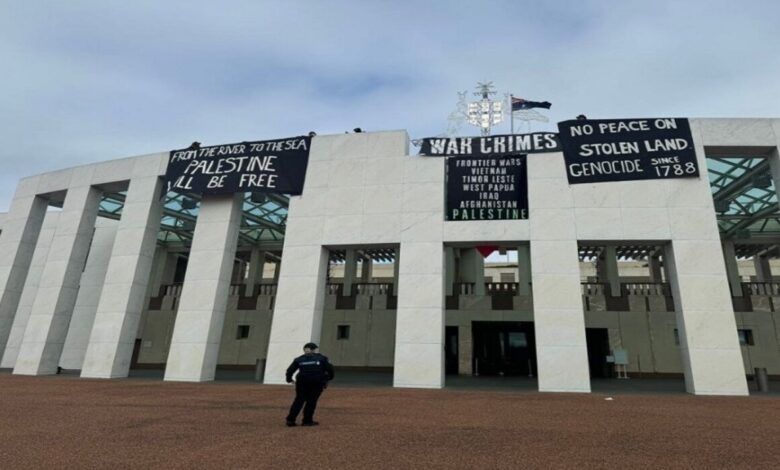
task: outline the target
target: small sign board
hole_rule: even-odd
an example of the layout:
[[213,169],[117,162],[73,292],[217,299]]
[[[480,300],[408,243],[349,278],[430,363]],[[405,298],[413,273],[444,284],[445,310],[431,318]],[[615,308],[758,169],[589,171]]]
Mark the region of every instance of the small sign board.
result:
[[617,365],[628,365],[629,363],[628,351],[624,349],[615,349],[613,352],[614,363]]

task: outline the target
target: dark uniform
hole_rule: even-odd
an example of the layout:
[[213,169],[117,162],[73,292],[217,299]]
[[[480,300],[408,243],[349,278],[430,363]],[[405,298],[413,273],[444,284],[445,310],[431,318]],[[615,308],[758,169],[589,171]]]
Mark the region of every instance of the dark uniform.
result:
[[303,407],[303,425],[311,425],[316,424],[313,420],[318,398],[326,386],[328,381],[334,378],[334,370],[327,357],[318,353],[311,352],[295,358],[286,371],[286,383],[293,383],[293,374],[298,371],[295,383],[296,389],[296,395],[286,419],[288,425],[295,425],[295,420]]

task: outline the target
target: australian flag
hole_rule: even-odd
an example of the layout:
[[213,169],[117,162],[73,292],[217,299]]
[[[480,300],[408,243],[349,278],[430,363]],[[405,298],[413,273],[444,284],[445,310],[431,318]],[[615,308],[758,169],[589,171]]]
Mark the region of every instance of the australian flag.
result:
[[535,108],[541,108],[550,109],[551,103],[547,101],[540,102],[534,101],[524,100],[526,99],[512,97],[512,101],[511,106],[513,111],[523,110]]

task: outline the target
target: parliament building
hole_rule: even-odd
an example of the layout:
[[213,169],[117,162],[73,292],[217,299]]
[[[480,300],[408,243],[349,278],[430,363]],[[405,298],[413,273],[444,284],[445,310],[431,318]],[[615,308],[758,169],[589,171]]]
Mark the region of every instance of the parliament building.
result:
[[[497,192],[522,184],[527,207],[496,206],[510,218],[494,217],[476,203],[448,215],[448,157],[420,156],[404,130],[312,136],[301,195],[252,192],[213,194],[168,191],[165,178],[172,152],[109,160],[20,179],[8,212],[0,214],[0,369],[14,374],[45,375],[66,371],[88,378],[125,378],[135,370],[158,370],[165,381],[213,381],[218,369],[247,370],[267,384],[284,384],[286,367],[306,342],[315,341],[338,369],[386,375],[395,387],[442,388],[453,378],[522,377],[541,391],[590,392],[593,381],[627,375],[631,380],[678,379],[688,393],[699,395],[746,395],[755,390],[754,375],[780,375],[780,252],[780,119],[689,119],[694,154],[698,174],[674,178],[674,165],[648,179],[610,181],[607,174],[633,168],[630,163],[568,166],[563,151],[530,152],[521,160],[523,180],[504,178]],[[591,177],[594,181],[571,184],[572,171]],[[633,148],[590,147],[594,152],[619,152]],[[474,186],[479,195],[490,200],[491,188]]]

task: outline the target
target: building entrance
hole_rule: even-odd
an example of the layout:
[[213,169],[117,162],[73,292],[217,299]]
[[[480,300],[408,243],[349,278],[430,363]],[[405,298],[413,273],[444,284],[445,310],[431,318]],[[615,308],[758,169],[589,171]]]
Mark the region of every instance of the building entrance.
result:
[[612,369],[611,364],[607,362],[607,357],[610,353],[610,349],[608,333],[608,329],[604,328],[586,328],[586,338],[590,376],[592,378],[608,378],[612,377]]
[[532,377],[536,375],[536,365],[534,331],[533,322],[472,322],[473,344],[474,348],[473,371],[475,375],[522,376]]

